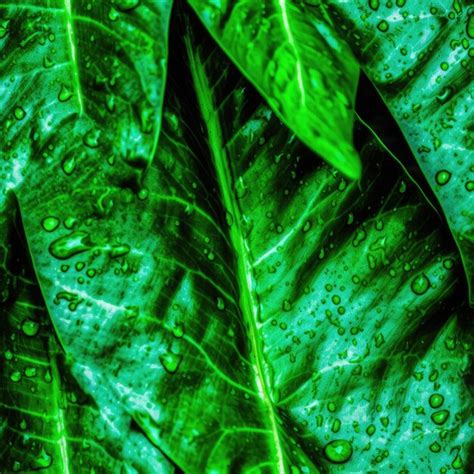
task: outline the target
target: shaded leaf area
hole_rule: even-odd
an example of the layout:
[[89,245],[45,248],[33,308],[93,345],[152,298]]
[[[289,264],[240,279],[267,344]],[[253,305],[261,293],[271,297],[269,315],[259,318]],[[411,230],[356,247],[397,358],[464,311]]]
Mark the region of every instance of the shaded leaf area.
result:
[[277,114],[297,135],[306,144],[331,164],[351,178],[359,178],[361,171],[360,160],[353,146],[352,139],[354,116],[354,103],[358,77],[358,66],[345,42],[340,40],[329,17],[320,9],[302,2],[281,0],[218,2],[207,0],[191,0],[190,3],[213,36],[252,82],[258,88]]
[[426,178],[439,200],[460,250],[469,282],[471,304],[474,284],[474,205],[473,124],[473,57],[474,21],[473,4],[471,0],[419,2],[408,2],[404,0],[389,2],[358,0],[354,2],[326,2],[328,14],[332,17],[338,32],[347,40],[368,76],[372,80],[399,124]]
[[166,68],[168,24],[172,0],[128,0],[79,2],[34,0],[0,5],[0,127],[2,163],[2,205],[5,191],[13,188],[22,181],[25,167],[30,160],[35,160],[46,168],[72,175],[76,169],[92,166],[103,166],[113,180],[134,180],[155,154],[160,126],[164,79]]
[[185,472],[401,472],[461,471],[468,463],[468,450],[472,435],[468,423],[471,401],[466,384],[470,350],[468,313],[459,295],[459,262],[435,216],[410,182],[365,128],[357,127],[356,144],[369,169],[360,185],[348,182],[339,172],[319,162],[280,121],[218,51],[211,52],[204,34],[185,24],[172,39],[174,54],[159,150],[142,183],[115,183],[100,167],[77,168],[71,176],[33,162],[21,187],[16,191],[30,248],[48,309],[79,384],[106,415],[112,431],[135,423],[164,454]]
[[31,267],[20,223],[13,202],[9,201],[10,211],[2,215],[0,222],[1,236],[0,257],[1,307],[0,314],[2,322],[0,333],[1,358],[0,409],[2,421],[0,427],[0,464],[2,472],[35,472],[42,471],[54,474],[82,473],[143,472],[170,472],[169,464],[150,444],[142,434],[129,425],[120,426],[120,430],[112,430],[108,420],[108,412],[106,406],[100,411],[90,396],[86,395],[76,382],[57,340]]

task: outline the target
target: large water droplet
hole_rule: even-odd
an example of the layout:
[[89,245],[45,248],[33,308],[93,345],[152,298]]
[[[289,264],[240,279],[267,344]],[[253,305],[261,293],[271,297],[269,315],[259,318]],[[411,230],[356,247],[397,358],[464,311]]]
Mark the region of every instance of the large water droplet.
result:
[[327,444],[324,449],[324,453],[326,457],[330,462],[338,464],[344,463],[348,461],[351,457],[353,452],[351,444],[345,440],[341,439],[332,441]]
[[52,256],[58,259],[63,260],[91,249],[92,245],[89,234],[82,231],[76,231],[59,238],[52,242],[49,248],[49,250]]

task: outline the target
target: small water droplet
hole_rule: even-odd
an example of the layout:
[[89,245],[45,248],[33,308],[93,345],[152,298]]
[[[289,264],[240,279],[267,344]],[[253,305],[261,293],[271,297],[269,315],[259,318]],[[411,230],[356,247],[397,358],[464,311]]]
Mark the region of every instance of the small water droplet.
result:
[[430,286],[430,281],[426,275],[426,274],[422,273],[413,279],[411,285],[411,290],[417,295],[422,295],[427,292]]
[[447,420],[450,414],[448,410],[439,410],[431,415],[432,420],[435,424],[440,425],[444,424]]
[[48,216],[42,220],[41,224],[44,230],[48,232],[52,232],[52,231],[56,230],[60,223],[59,219],[53,216]]
[[60,89],[59,93],[58,94],[58,100],[61,102],[65,102],[71,99],[73,92],[69,87],[63,84]]
[[59,238],[52,242],[49,248],[51,255],[56,258],[62,260],[70,258],[73,256],[91,249],[92,245],[89,234],[82,231],[76,231]]
[[114,2],[118,9],[122,11],[129,11],[135,8],[139,5],[140,1],[138,0],[114,0]]
[[442,186],[448,183],[452,175],[449,171],[445,170],[441,170],[436,173],[435,177],[436,183],[441,186]]
[[382,20],[377,24],[377,28],[382,32],[387,32],[389,28],[389,25],[387,21],[383,20]]
[[162,364],[164,368],[168,373],[173,374],[177,371],[182,360],[182,356],[171,351],[166,352],[166,353],[159,356],[159,359]]
[[21,106],[17,106],[14,110],[14,115],[15,119],[19,121],[24,119],[25,115],[26,117],[26,113],[25,111]]
[[30,319],[24,319],[21,325],[21,328],[24,334],[30,337],[34,337],[39,331],[39,323]]

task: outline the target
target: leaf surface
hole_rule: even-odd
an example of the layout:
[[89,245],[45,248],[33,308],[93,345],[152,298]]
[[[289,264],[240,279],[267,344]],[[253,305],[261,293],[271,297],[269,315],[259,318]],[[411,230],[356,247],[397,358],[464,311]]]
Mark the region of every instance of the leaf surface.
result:
[[218,2],[206,0],[191,0],[190,3],[213,36],[263,95],[280,118],[293,129],[299,138],[323,158],[351,178],[359,179],[361,172],[361,164],[352,142],[354,118],[354,103],[358,77],[358,67],[347,45],[340,40],[325,12],[304,3],[285,0]]
[[456,1],[417,2],[402,0],[394,2],[386,2],[359,0],[352,2],[338,2],[331,0],[324,2],[338,32],[348,42],[363,68],[378,90],[399,124],[429,184],[438,198],[461,253],[469,284],[471,304],[474,304],[474,161],[473,144],[474,102],[472,49],[474,17],[472,1]]
[[112,430],[107,418],[108,412],[99,410],[93,399],[82,391],[71,372],[63,351],[57,340],[43,301],[28,255],[15,204],[10,201],[9,211],[2,214],[0,221],[1,242],[0,253],[1,259],[0,272],[1,294],[0,315],[2,323],[0,330],[1,361],[0,410],[2,421],[0,428],[0,462],[2,472],[46,472],[50,474],[70,474],[80,472],[95,472],[101,474],[116,472],[170,472],[170,464],[148,441],[143,434],[126,425],[117,430]]
[[360,185],[349,182],[333,169],[315,162],[313,154],[285,127],[220,53],[199,42],[187,22],[174,39],[176,69],[171,74],[159,150],[142,181],[113,181],[103,169],[78,169],[74,176],[35,165],[16,193],[45,301],[80,386],[106,414],[112,429],[136,424],[167,458],[185,472],[365,472],[369,470],[431,472],[448,465],[458,470],[468,465],[470,397],[464,380],[469,367],[468,313],[457,293],[459,265],[430,208],[365,127],[357,126],[358,150],[370,166]]
[[[53,0],[49,1],[36,0],[31,2],[8,3],[0,5],[0,128],[2,160],[2,204],[7,190],[15,188],[22,180],[30,161],[72,176],[79,169],[103,167],[120,179],[134,179],[149,163],[155,153],[160,129],[163,92],[166,70],[168,24],[172,0],[129,0],[78,2]],[[114,169],[107,164],[116,162]]]

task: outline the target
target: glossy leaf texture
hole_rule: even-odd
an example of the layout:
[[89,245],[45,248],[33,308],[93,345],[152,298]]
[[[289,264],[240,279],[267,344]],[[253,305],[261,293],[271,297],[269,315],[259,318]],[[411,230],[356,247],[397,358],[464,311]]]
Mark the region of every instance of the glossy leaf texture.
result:
[[473,143],[474,104],[473,73],[474,9],[471,0],[429,1],[414,2],[405,0],[389,1],[358,0],[353,2],[341,2],[329,0],[324,3],[339,33],[351,46],[361,65],[378,90],[399,124],[429,184],[438,198],[461,253],[470,288],[470,301],[474,304],[474,150]]
[[460,473],[468,464],[473,429],[468,423],[472,402],[467,385],[471,350],[469,313],[459,295],[463,291],[456,254],[428,204],[365,127],[357,126],[356,144],[369,169],[360,183],[348,182],[340,173],[314,159],[314,154],[288,130],[219,51],[214,48],[183,9],[172,40],[174,51],[159,149],[142,181],[113,181],[103,167],[78,168],[71,176],[57,170],[57,163],[34,163],[17,192],[23,223],[46,304],[80,388],[93,400],[113,433],[135,425],[173,466],[187,472],[285,473],[290,472],[438,472],[441,468]]
[[324,159],[351,178],[358,179],[361,174],[361,164],[352,142],[354,119],[354,102],[358,79],[358,66],[345,42],[341,41],[325,11],[303,2],[295,2],[287,0],[267,0],[261,1],[245,0],[231,1],[190,0],[189,2],[213,36],[263,95],[277,114],[297,135],[305,143]]
[[[149,164],[156,150],[161,120],[161,111],[166,70],[168,25],[172,0],[127,0],[76,2],[69,0],[33,0],[0,4],[0,127],[2,163],[2,203],[5,198],[5,191],[13,188],[21,182],[29,161],[33,160],[45,167],[74,176],[75,170],[103,166],[120,179],[132,179]],[[106,163],[115,161],[117,165],[113,168]]]
[[22,228],[15,202],[9,197],[9,211],[2,214],[0,221],[0,315],[1,319],[0,336],[0,414],[2,422],[0,428],[0,460],[1,472],[9,473],[24,472],[46,472],[52,474],[131,472],[169,472],[169,464],[150,444],[141,433],[128,426],[122,426],[119,431],[112,430],[107,418],[107,411],[99,409],[92,399],[81,390],[69,368],[67,357],[58,343],[30,262]]

